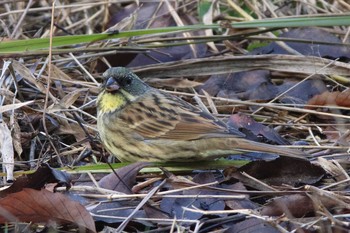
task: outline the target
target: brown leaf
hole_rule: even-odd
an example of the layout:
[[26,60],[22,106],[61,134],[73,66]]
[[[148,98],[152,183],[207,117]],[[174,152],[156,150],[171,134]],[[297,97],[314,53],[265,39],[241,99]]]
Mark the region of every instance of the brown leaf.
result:
[[14,159],[13,139],[12,138],[11,132],[6,123],[4,123],[6,122],[0,123],[0,154],[2,155],[2,159],[3,167],[5,168],[7,176],[7,181],[13,181]]
[[27,102],[13,104],[9,104],[4,106],[0,106],[0,113],[1,113],[12,110],[23,107],[24,106],[34,103],[34,101],[25,101]]
[[226,230],[225,233],[273,233],[277,233],[281,232],[267,222],[263,220],[255,218],[250,218],[240,222],[239,222],[235,224],[231,227]]
[[[60,127],[57,132],[59,134],[70,134],[74,136],[77,142],[82,141],[86,138],[87,135],[79,124],[74,122],[68,122],[64,119],[58,119],[59,123],[60,123]],[[89,129],[90,128],[86,128],[88,132],[92,133],[91,132]],[[90,144],[86,143],[87,146],[90,146],[88,145]]]
[[20,157],[23,151],[22,145],[21,142],[21,130],[17,120],[15,120],[13,126],[12,139],[13,137],[13,144],[14,148],[18,155]]
[[53,79],[62,80],[66,80],[71,81],[72,79],[64,72],[59,68],[56,66],[52,64],[51,65],[51,78]]
[[[171,216],[176,216],[177,219],[187,219],[196,220],[202,217],[204,214],[185,210],[184,211],[184,207],[202,209],[200,210],[215,211],[224,210],[225,206],[225,202],[223,200],[215,198],[200,198],[192,197],[178,198],[164,197],[161,202],[161,210],[167,213]],[[186,179],[181,180],[174,176],[173,180],[168,180],[170,184],[174,187],[178,188],[181,184],[185,186],[187,185],[190,186],[215,182],[215,178],[213,173],[208,172],[206,173],[199,173],[193,178],[193,182],[186,182]],[[214,190],[210,190],[205,187],[201,188],[198,188],[176,192],[174,194],[186,196],[189,195],[193,196],[200,195],[220,195],[222,192]],[[217,214],[221,216],[227,216],[224,214]]]
[[79,203],[71,200],[63,194],[50,192],[46,190],[23,189],[22,191],[10,195],[0,200],[0,204],[1,208],[0,213],[0,223],[3,224],[7,222],[23,222],[46,223],[55,222],[61,224],[74,224],[78,226],[81,231],[95,232],[95,227],[94,222],[89,212]]
[[82,89],[77,89],[69,93],[63,97],[57,105],[53,105],[49,110],[50,114],[51,113],[62,110],[63,109],[67,109],[72,106],[77,99],[81,96],[81,92],[85,92],[89,89],[87,88],[80,88]]
[[335,92],[323,92],[322,94],[314,96],[314,97],[309,100],[306,107],[304,108],[311,109],[316,108],[311,105],[327,106],[326,105],[336,106],[349,107],[350,107],[350,89],[348,89],[342,92],[337,91]]
[[304,195],[299,194],[296,194],[292,195],[288,195],[281,197],[275,198],[268,204],[262,208],[261,213],[262,215],[273,216],[278,216],[287,213],[287,216],[291,215],[295,217],[301,217],[305,215],[314,211],[314,206],[312,200],[308,197]]
[[278,94],[276,88],[270,80],[270,72],[265,70],[256,70],[252,71],[248,71],[218,75],[212,75],[198,90],[203,90],[207,92],[212,96],[216,96],[225,98],[242,99],[266,100],[274,98]]
[[248,164],[238,169],[241,172],[245,172],[254,177],[262,181],[271,185],[280,185],[284,184],[295,185],[301,183],[308,184],[312,184],[318,181],[325,175],[325,171],[320,167],[310,163],[309,161],[301,160],[290,158],[281,157],[277,159],[272,161],[255,161]]
[[[247,135],[252,134],[256,137],[260,135],[264,136],[267,139],[271,141],[280,145],[286,145],[290,144],[288,141],[283,138],[275,131],[267,126],[255,121],[253,118],[248,116],[241,113],[231,115],[228,124],[232,125],[236,128],[241,128],[249,130],[251,132],[242,131]],[[255,138],[249,138],[253,140]]]
[[[328,173],[332,175],[334,180],[338,182],[343,181],[348,179],[348,175],[344,168],[342,167],[337,163],[333,161],[330,161],[324,158],[320,157],[319,156],[318,161],[319,165]],[[343,187],[338,187],[341,188]]]
[[34,77],[32,73],[26,66],[19,62],[15,60],[13,60],[12,63],[12,65],[15,71],[22,76],[23,79],[36,86],[38,90],[42,93],[46,93],[46,89],[44,85]]
[[[246,194],[244,199],[229,199],[225,201],[227,207],[233,210],[238,209],[254,209],[258,208],[258,204],[257,204],[250,200],[248,194],[247,196]],[[225,187],[225,189],[236,190],[243,191],[247,191],[246,187],[240,182],[235,183],[235,184]]]
[[50,183],[65,183],[69,188],[70,184],[70,177],[64,172],[50,168],[49,166],[44,164],[43,166],[37,169],[38,170],[33,173],[34,174],[24,175],[16,179],[12,185],[8,188],[0,192],[0,197],[4,197],[12,193],[20,192],[22,189],[27,188],[35,189],[39,190],[44,187],[45,184]]
[[139,163],[134,163],[124,167],[115,170],[116,174],[112,173],[104,177],[98,182],[99,186],[99,187],[116,191],[129,194],[131,193],[132,186],[135,184],[136,180],[136,176],[141,169],[149,165],[151,163],[143,162],[137,162]]

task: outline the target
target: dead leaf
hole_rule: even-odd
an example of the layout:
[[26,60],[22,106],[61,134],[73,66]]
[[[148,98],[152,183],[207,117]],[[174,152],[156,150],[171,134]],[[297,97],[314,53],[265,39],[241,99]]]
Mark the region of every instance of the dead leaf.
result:
[[[267,139],[271,141],[280,145],[286,145],[290,144],[289,142],[280,136],[277,132],[270,128],[260,123],[256,122],[253,118],[248,116],[241,113],[236,114],[232,115],[231,116],[229,120],[228,125],[232,125],[236,128],[241,129],[239,128],[247,129],[243,131],[246,135],[253,134],[256,138],[260,135],[264,136]],[[249,129],[249,133],[245,131]],[[252,139],[254,138],[249,138]]]
[[262,215],[273,216],[279,216],[285,213],[289,216],[300,217],[304,216],[309,213],[312,213],[314,210],[314,206],[312,200],[308,197],[304,195],[300,194],[295,194],[293,195],[287,195],[270,200],[270,202],[261,209],[261,213]]
[[318,181],[325,175],[325,171],[320,167],[313,164],[308,161],[283,157],[277,159],[272,161],[254,161],[250,163],[239,168],[239,172],[244,172],[255,178],[260,180],[268,184],[273,185],[278,185],[287,184],[292,185],[301,184],[312,184]]
[[[116,223],[120,223],[131,214],[132,214],[134,210],[140,201],[138,200],[119,200],[117,201],[101,202],[97,204],[94,208],[90,209],[90,211],[93,215],[94,219],[97,223],[101,221],[103,226],[108,225],[112,225]],[[138,210],[134,217],[137,218],[148,218],[144,210]],[[138,222],[150,227],[154,225],[148,221],[136,220],[134,219],[133,222]]]
[[[202,217],[203,215],[202,213],[189,211],[184,209],[184,207],[191,208],[197,208],[205,211],[216,210],[224,210],[225,206],[225,202],[221,199],[215,198],[192,198],[194,197],[174,198],[166,197],[162,199],[160,207],[163,212],[167,213],[171,216],[175,217],[178,219],[185,219],[196,220]],[[204,188],[199,188],[177,192],[172,194],[182,195],[184,196],[189,195],[193,196],[194,195],[218,195],[222,192],[214,190],[210,190],[203,187]],[[203,184],[215,182],[215,178],[212,173],[206,172],[208,173],[200,173],[194,177],[192,184]],[[185,180],[179,182],[173,183],[169,183],[174,187],[178,188],[179,184],[185,182]],[[217,214],[220,216],[226,216],[226,214]]]
[[51,65],[51,78],[59,80],[66,80],[71,81],[72,79],[64,72],[59,68],[56,66],[52,64]]
[[224,232],[226,233],[279,233],[281,232],[267,222],[260,219],[254,218],[250,218],[243,221],[233,224],[233,226],[229,228]]
[[311,97],[319,94],[322,93],[327,90],[327,87],[323,80],[319,79],[316,79],[318,78],[314,76],[313,75],[314,79],[308,80],[303,81],[303,82],[286,80],[283,83],[283,85],[279,85],[278,88],[279,93],[282,93],[289,89],[297,84],[299,84],[291,90],[290,90],[278,100],[283,103],[292,104],[304,104],[308,102]]
[[13,144],[14,148],[18,155],[20,157],[23,151],[21,141],[21,131],[20,127],[18,123],[19,122],[15,120],[14,122],[13,129],[12,138],[13,136]]
[[[59,123],[60,123],[60,127],[57,132],[57,134],[70,134],[74,136],[77,142],[85,140],[87,135],[79,124],[74,122],[68,122],[64,120],[58,119]],[[90,133],[94,133],[93,131],[88,128],[85,129]],[[88,143],[83,143],[86,145],[90,148],[90,144]]]
[[203,90],[207,92],[212,96],[215,96],[225,98],[257,100],[268,100],[274,98],[278,93],[277,87],[271,82],[270,77],[270,72],[265,70],[256,70],[252,71],[248,71],[232,73],[225,74],[219,75],[212,75],[203,85],[199,90]]
[[14,179],[13,175],[14,165],[14,155],[13,142],[11,134],[11,132],[8,127],[6,123],[5,124],[4,122],[0,124],[0,153],[2,157],[2,164],[3,168],[6,172],[7,176],[7,181],[13,181]]
[[84,92],[88,90],[88,88],[80,88],[70,92],[61,99],[58,104],[53,105],[53,106],[48,109],[48,112],[51,113],[62,110],[63,109],[67,109],[73,105],[77,99],[81,96],[81,92]]
[[335,180],[338,182],[345,180],[348,180],[349,177],[346,171],[338,164],[334,161],[333,162],[325,159],[321,157],[319,157],[318,160],[319,165],[326,171],[333,176],[334,180]]
[[[350,89],[348,89],[340,93],[339,91],[331,92],[326,91],[321,94],[313,96],[307,103],[307,106],[304,107],[308,109],[313,109],[318,107],[321,106],[335,106],[350,107]],[[315,107],[311,105],[317,105],[319,106]]]
[[12,63],[12,65],[15,71],[22,76],[22,78],[29,82],[31,84],[36,86],[38,90],[42,93],[46,93],[46,89],[44,85],[34,77],[31,71],[25,66],[21,63],[15,60],[13,60]]
[[19,192],[11,194],[0,200],[0,223],[3,224],[9,222],[23,222],[46,223],[54,222],[60,224],[73,224],[78,226],[80,231],[96,232],[94,222],[89,212],[79,203],[73,201],[64,195],[59,193],[53,193],[46,190],[39,190],[41,191],[26,188]]
[[[246,197],[243,199],[230,199],[225,201],[227,207],[233,210],[240,209],[254,209],[258,208],[258,204],[255,203],[249,199],[249,195],[243,195]],[[246,191],[247,191],[246,187],[244,186],[242,182],[238,182],[232,185],[226,186],[225,185],[225,189],[233,190]]]
[[44,164],[36,170],[33,174],[24,175],[16,179],[12,185],[8,188],[1,191],[0,193],[0,197],[5,197],[10,194],[14,193],[19,192],[25,188],[35,189],[39,190],[43,188],[45,184],[50,183],[58,183],[66,185],[69,189],[71,181],[69,175],[65,172],[54,169],[45,164]]
[[109,189],[112,190],[128,194],[129,194],[133,193],[131,192],[132,188],[136,181],[136,176],[141,169],[149,165],[151,163],[143,162],[137,162],[121,168],[115,170],[116,174],[112,173],[102,178],[98,183],[101,188]]
[[17,109],[30,104],[35,102],[33,101],[28,101],[26,102],[13,104],[9,104],[4,106],[0,106],[0,113],[12,110]]

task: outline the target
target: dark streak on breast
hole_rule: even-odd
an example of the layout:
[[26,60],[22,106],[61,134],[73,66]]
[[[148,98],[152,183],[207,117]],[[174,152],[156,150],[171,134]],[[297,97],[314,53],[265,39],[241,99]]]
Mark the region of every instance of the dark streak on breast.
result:
[[156,94],[152,94],[153,99],[156,105],[161,105],[160,99]]

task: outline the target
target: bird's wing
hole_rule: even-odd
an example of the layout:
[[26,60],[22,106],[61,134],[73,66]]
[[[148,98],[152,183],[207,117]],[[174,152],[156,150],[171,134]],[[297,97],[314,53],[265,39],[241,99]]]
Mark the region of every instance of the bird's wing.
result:
[[[126,124],[132,131],[145,139],[159,138],[177,140],[194,140],[203,138],[220,137],[233,137],[232,130],[229,130],[225,124],[214,117],[210,114],[204,112],[183,100],[174,96],[164,93],[158,92],[157,90],[153,90],[129,104],[119,115],[119,119],[124,120]],[[238,129],[236,134],[239,134]]]

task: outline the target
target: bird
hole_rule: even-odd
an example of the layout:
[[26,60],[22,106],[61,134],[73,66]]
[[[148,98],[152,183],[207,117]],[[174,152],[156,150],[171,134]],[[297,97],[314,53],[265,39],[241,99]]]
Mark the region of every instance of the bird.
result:
[[106,70],[103,74],[103,83],[97,98],[97,127],[100,139],[107,151],[118,158],[122,162],[136,162],[140,161],[157,162],[189,162],[215,159],[239,153],[256,152],[272,153],[294,158],[305,159],[305,153],[301,150],[285,148],[278,146],[257,142],[244,138],[244,134],[215,117],[207,111],[202,110],[177,96],[152,87],[147,84],[128,68],[122,67],[113,67]]

